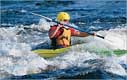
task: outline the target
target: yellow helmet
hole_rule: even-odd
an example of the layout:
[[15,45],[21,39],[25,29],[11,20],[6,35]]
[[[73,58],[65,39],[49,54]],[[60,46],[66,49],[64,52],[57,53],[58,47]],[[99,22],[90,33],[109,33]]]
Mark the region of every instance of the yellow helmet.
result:
[[70,18],[70,15],[68,13],[64,12],[60,12],[57,16],[57,21],[62,22],[60,21],[68,20],[69,22]]

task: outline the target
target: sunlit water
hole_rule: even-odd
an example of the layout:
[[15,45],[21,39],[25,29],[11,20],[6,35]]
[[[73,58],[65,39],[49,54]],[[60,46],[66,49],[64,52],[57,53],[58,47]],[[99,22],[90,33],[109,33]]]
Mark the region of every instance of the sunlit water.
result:
[[[0,78],[13,79],[43,79],[74,78],[79,78],[86,79],[91,78],[98,79],[126,79],[127,75],[127,54],[121,55],[123,56],[118,56],[113,53],[114,50],[127,50],[127,29],[125,9],[126,9],[125,5],[125,1],[98,1],[100,0],[95,1],[83,0],[79,1],[73,0],[75,1],[49,1],[45,2],[41,1],[5,1],[1,2],[1,15],[0,40]],[[30,50],[41,48],[45,48],[50,47],[50,41],[48,37],[48,30],[53,23],[44,20],[37,16],[30,14],[29,11],[37,13],[54,19],[57,12],[62,11],[66,11],[70,13],[72,18],[71,22],[72,22],[74,26],[82,29],[87,32],[96,32],[97,34],[105,37],[105,39],[100,39],[102,38],[90,36],[85,38],[76,37],[72,37],[72,46],[69,51],[51,59],[45,59],[34,53]],[[26,13],[22,13],[23,9],[27,11]],[[33,29],[29,29],[27,28],[35,28]]]

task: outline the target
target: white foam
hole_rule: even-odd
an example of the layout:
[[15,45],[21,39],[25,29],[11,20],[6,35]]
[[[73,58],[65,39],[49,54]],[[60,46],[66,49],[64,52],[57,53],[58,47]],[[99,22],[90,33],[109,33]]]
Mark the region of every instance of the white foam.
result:
[[[3,71],[1,72],[0,73],[1,74],[2,74],[0,77],[2,78],[4,76],[5,77],[3,73],[4,71],[5,75],[7,74],[14,75],[23,75],[30,74],[34,73],[39,72],[46,69],[48,64],[46,60],[38,56],[38,55],[31,52],[31,46],[26,42],[23,43],[24,34],[23,36],[22,34],[20,35],[16,35],[17,30],[17,26],[16,28],[0,28],[0,43],[1,41],[0,45],[1,49],[0,47],[0,71]],[[25,35],[26,38],[28,38],[28,35]],[[18,39],[19,37],[20,36],[20,40]]]
[[[97,55],[93,53],[94,54],[87,52],[88,51],[84,50],[84,46],[78,45],[73,46],[70,50],[68,50],[70,51],[65,54],[61,54],[63,55],[57,56],[57,57],[52,59],[49,61],[50,65],[56,66],[58,69],[63,69],[75,66],[80,67],[82,66],[83,68],[82,64],[83,65],[85,65],[83,62],[86,60],[93,59],[97,59],[98,58],[99,60],[99,56],[97,56]],[[85,67],[89,67],[87,66],[83,66]]]
[[48,31],[50,27],[50,23],[48,22],[44,19],[40,19],[38,26],[38,29],[42,31]]
[[[105,66],[105,70],[108,72],[119,75],[123,76],[127,76],[127,74],[125,70],[120,64],[116,63],[115,59],[116,60],[113,56],[112,59],[113,60],[109,60],[108,58],[108,62],[106,62]],[[111,58],[110,57],[110,59],[111,59]]]
[[108,31],[99,31],[99,34],[101,34],[105,36],[105,40],[112,46],[112,49],[122,49],[127,50],[127,29],[126,28],[122,29],[116,28],[118,29],[112,29]]
[[125,55],[123,55],[117,58],[117,62],[121,64],[126,64],[127,66],[127,54]]

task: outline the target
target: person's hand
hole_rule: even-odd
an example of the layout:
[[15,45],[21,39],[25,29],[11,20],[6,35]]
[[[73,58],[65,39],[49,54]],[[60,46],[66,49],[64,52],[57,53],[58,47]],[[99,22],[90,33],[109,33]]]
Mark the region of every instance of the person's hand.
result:
[[58,24],[58,27],[63,27],[63,25],[62,24]]

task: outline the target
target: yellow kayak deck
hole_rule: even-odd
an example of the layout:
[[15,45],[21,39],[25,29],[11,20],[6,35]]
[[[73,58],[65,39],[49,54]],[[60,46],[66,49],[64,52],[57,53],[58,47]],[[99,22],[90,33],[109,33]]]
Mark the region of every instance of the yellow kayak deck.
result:
[[31,51],[33,52],[44,58],[51,58],[63,53],[69,50],[69,47],[65,48],[55,49],[39,49]]

